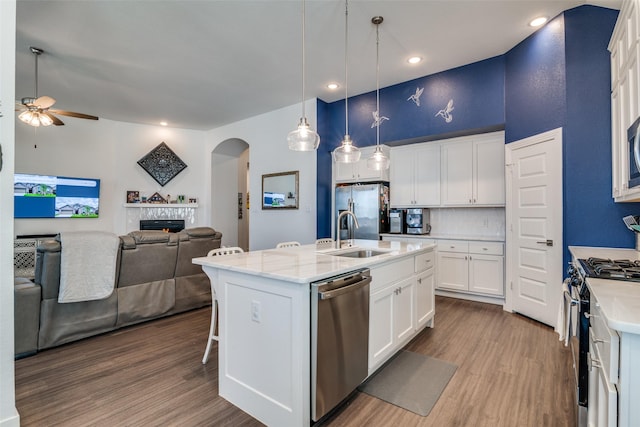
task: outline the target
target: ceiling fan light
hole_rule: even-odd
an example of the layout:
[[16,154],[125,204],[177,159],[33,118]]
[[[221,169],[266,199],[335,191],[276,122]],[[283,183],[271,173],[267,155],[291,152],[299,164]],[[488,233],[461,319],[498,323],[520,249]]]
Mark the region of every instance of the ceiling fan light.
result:
[[47,115],[46,114],[38,113],[39,117],[40,125],[45,126],[49,126],[53,124],[53,120]]
[[361,156],[361,152],[359,148],[353,145],[352,141],[348,133],[344,138],[340,146],[336,148],[333,152],[333,157],[336,162],[347,163],[355,163],[359,161]]
[[384,170],[388,169],[390,165],[390,161],[388,157],[382,152],[380,146],[377,146],[375,151],[372,156],[367,159],[367,168],[375,170]]
[[29,110],[26,110],[19,114],[18,118],[22,121],[27,124],[31,124],[31,122],[33,118],[33,112]]
[[319,135],[312,129],[310,127],[305,117],[300,119],[297,129],[290,132],[287,137],[288,146],[290,150],[297,151],[312,151],[318,148],[320,141]]

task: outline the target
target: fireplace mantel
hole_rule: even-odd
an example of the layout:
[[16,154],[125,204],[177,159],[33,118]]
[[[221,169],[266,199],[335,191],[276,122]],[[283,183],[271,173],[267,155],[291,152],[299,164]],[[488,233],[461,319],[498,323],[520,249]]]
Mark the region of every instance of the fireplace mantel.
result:
[[126,232],[128,233],[139,229],[140,220],[181,219],[185,221],[185,228],[197,226],[197,213],[198,203],[192,203],[183,204],[167,203],[160,204],[150,203],[125,203],[124,206],[126,209]]

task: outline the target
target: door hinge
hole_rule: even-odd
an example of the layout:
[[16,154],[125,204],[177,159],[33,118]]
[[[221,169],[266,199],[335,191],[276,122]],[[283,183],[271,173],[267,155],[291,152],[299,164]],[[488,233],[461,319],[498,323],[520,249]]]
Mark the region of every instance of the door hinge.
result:
[[514,282],[510,281],[510,290],[513,290],[513,283]]

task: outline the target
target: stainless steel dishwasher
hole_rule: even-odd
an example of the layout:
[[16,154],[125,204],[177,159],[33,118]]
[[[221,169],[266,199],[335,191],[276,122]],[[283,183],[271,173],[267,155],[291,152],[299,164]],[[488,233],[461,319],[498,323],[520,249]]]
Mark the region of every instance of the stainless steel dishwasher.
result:
[[369,297],[369,287],[371,280],[369,269],[364,269],[311,284],[311,413],[313,421],[317,421],[331,410],[352,392],[366,379],[368,372]]

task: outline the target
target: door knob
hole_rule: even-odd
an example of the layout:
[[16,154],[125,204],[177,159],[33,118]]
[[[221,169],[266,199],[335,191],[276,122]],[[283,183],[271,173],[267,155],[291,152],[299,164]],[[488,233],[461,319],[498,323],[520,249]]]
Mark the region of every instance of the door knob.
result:
[[547,241],[538,241],[535,243],[540,244],[545,244],[547,246],[553,246],[553,240],[549,239],[545,240]]

